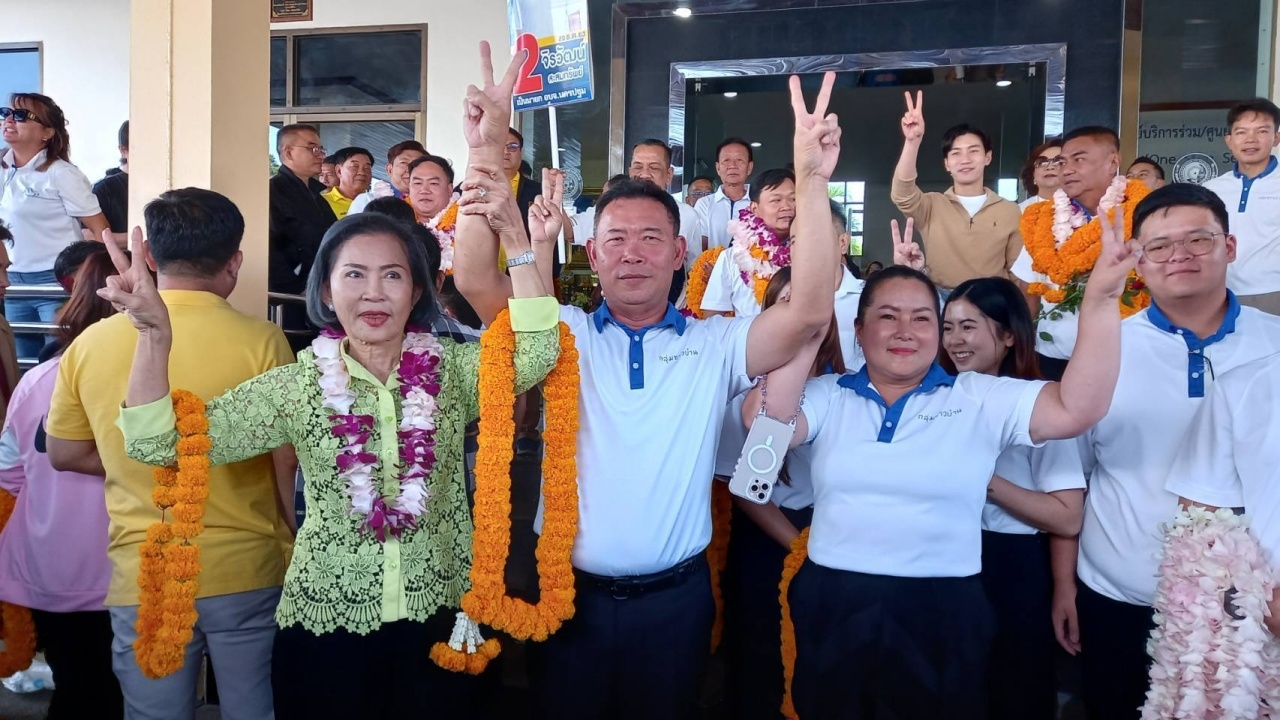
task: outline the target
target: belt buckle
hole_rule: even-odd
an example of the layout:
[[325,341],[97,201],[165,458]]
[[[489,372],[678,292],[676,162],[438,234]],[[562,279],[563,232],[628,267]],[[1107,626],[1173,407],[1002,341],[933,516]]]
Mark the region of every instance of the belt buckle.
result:
[[612,598],[616,600],[626,600],[631,597],[630,590],[631,583],[624,580],[614,580],[609,583],[608,588]]

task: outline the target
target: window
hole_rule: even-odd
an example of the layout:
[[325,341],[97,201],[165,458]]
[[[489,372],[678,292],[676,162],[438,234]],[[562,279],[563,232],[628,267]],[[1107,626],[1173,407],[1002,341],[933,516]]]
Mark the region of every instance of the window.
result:
[[828,190],[829,198],[843,209],[850,240],[847,252],[849,256],[858,257],[863,255],[865,199],[865,182],[861,181],[829,182]]
[[270,98],[273,129],[268,137],[274,161],[275,133],[284,124],[307,123],[318,127],[322,143],[330,153],[349,146],[363,147],[374,155],[373,174],[376,179],[388,180],[385,171],[386,153],[391,146],[409,139],[423,140],[421,122],[425,107],[426,26],[361,27],[358,32],[331,29],[315,30],[281,30],[272,32]]
[[9,96],[15,92],[40,92],[42,88],[40,48],[38,45],[10,45],[0,44],[0,104],[7,104]]

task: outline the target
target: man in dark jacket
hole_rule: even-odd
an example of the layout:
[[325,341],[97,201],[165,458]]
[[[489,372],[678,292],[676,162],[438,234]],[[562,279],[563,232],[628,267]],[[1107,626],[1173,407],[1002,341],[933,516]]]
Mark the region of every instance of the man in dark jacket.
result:
[[277,140],[277,152],[281,162],[280,171],[270,180],[269,221],[269,269],[268,286],[271,291],[298,294],[304,291],[311,266],[323,235],[337,220],[330,206],[319,194],[324,188],[317,179],[325,153],[316,127],[304,124],[293,124],[280,129]]

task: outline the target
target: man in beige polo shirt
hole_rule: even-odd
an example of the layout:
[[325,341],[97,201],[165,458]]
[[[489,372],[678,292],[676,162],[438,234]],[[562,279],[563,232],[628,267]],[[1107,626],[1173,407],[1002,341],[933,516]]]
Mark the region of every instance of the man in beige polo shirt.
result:
[[984,170],[992,161],[991,142],[981,130],[965,125],[954,126],[944,133],[942,143],[944,165],[953,180],[952,187],[942,193],[921,191],[917,184],[917,158],[924,135],[923,94],[917,92],[914,102],[906,92],[907,110],[901,121],[905,144],[894,174],[891,195],[896,207],[914,221],[915,230],[923,236],[923,247],[928,272],[944,293],[968,279],[993,276],[1011,277],[1009,270],[1018,257],[1023,245],[1019,230],[1021,214],[1016,204],[1002,198],[984,185]]

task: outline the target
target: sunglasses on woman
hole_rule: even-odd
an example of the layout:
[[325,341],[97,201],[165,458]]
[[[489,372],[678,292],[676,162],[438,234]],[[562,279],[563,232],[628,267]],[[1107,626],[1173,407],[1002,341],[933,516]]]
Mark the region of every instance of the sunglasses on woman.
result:
[[16,123],[24,123],[28,121],[33,121],[43,125],[43,121],[31,111],[23,108],[18,108],[0,107],[0,121],[8,120],[11,116]]
[[1051,166],[1060,168],[1066,164],[1066,158],[1061,156],[1057,156],[1050,158],[1043,156],[1038,156],[1034,162],[1034,166],[1038,168],[1045,168]]

